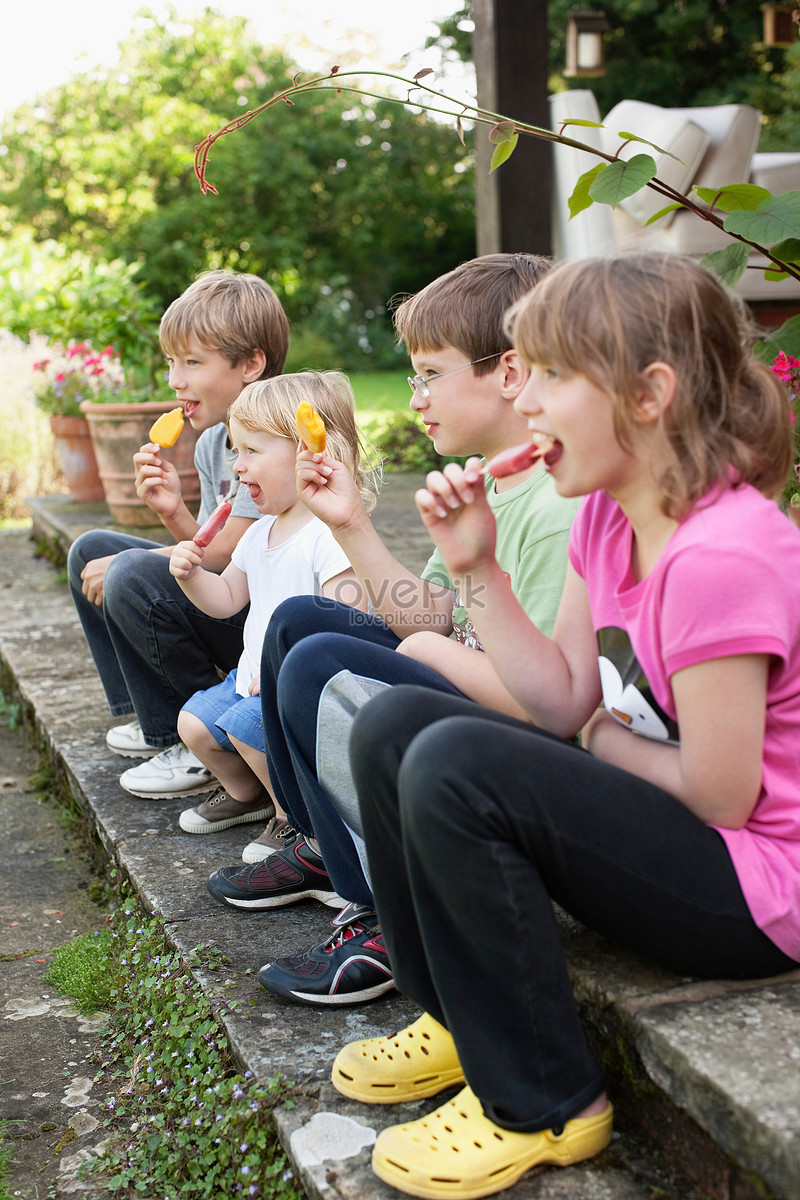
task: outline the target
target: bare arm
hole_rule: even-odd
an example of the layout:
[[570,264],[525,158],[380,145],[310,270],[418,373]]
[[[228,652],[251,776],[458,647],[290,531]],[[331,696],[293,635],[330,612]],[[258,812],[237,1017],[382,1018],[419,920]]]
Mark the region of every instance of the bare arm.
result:
[[761,792],[763,749],[769,660],[767,655],[742,655],[708,661],[676,672],[671,681],[681,735],[679,747],[633,734],[603,709],[594,715],[584,732],[583,743],[594,756],[630,771],[668,791],[705,822],[733,829],[743,827],[752,812]]
[[522,720],[529,720],[528,714],[514,698],[500,679],[488,655],[479,649],[467,646],[450,638],[443,638],[426,631],[410,635],[400,643],[396,652],[406,655],[438,672],[472,700]]
[[[223,529],[206,552],[204,567],[212,571],[220,572],[228,565],[234,547],[247,528],[253,523],[250,519],[232,516]],[[105,573],[114,555],[89,561],[85,566],[81,574],[83,592],[93,604],[102,605]],[[151,548],[150,553],[170,557],[173,550],[172,546]],[[198,521],[191,517],[192,535],[199,527]]]
[[428,487],[417,493],[417,505],[475,624],[480,630],[481,642],[499,680],[520,708],[539,726],[562,737],[574,735],[596,708],[601,697],[596,645],[584,582],[569,565],[552,640],[541,633],[528,618],[495,558],[495,522],[485,494],[479,460],[471,459],[463,469],[454,463],[428,477]]
[[350,606],[360,611],[367,611],[367,601],[365,592],[353,570],[345,570],[324,583],[322,587],[323,594],[328,598]]
[[299,494],[311,511],[328,525],[337,541],[346,554],[374,609],[401,639],[426,627],[448,636],[452,628],[453,593],[450,589],[426,582],[407,570],[387,549],[371,522],[348,468],[322,454],[315,454],[305,451],[298,456],[297,473]]
[[225,619],[240,611],[249,601],[249,591],[246,574],[232,563],[219,575],[203,569],[202,565],[206,551],[191,540],[179,542],[172,550],[170,561],[170,572],[177,580],[182,590],[197,607],[210,616],[220,619]]

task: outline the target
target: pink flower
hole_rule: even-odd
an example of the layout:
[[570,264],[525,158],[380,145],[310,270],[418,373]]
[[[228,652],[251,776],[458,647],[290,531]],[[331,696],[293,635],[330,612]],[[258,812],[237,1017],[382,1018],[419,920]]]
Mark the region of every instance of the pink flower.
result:
[[771,368],[778,378],[785,382],[791,382],[793,378],[793,371],[800,367],[800,360],[787,355],[782,350],[775,358]]

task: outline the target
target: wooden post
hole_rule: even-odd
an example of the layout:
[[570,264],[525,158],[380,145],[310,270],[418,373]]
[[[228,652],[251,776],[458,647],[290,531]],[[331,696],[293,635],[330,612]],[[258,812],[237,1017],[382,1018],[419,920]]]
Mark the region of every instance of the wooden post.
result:
[[[475,23],[474,46],[478,106],[543,127],[549,127],[547,92],[547,0],[473,0],[473,18]],[[521,136],[513,156],[490,176],[489,167],[493,147],[487,137],[487,126],[477,128],[477,253],[526,251],[543,254],[551,253],[550,211],[551,195],[550,145],[536,138]]]

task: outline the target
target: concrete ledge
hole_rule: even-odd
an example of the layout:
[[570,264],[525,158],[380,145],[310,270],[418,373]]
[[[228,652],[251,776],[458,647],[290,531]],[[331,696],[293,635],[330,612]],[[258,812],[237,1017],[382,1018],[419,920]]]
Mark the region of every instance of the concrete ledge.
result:
[[[280,1137],[309,1195],[330,1200],[357,1197],[383,1200],[398,1194],[380,1184],[369,1170],[370,1132],[403,1118],[394,1107],[375,1111],[346,1101],[327,1084],[332,1059],[344,1042],[383,1034],[406,1024],[418,1013],[395,992],[366,1007],[338,1011],[291,1005],[261,991],[253,975],[264,962],[326,937],[332,912],[312,902],[259,914],[234,913],[213,903],[203,884],[211,870],[238,861],[244,836],[236,829],[201,837],[184,834],[177,825],[178,813],[192,801],[139,801],[119,788],[117,779],[125,763],[106,750],[103,734],[111,723],[67,591],[49,563],[37,557],[26,532],[0,533],[0,586],[3,598],[0,669],[33,721],[55,765],[93,821],[108,852],[133,883],[147,909],[161,911],[176,947],[184,952],[213,938],[229,960],[228,977],[201,976],[240,1062],[261,1079],[280,1073],[304,1085],[298,1108],[277,1114]],[[584,1168],[530,1174],[514,1190],[515,1199],[645,1200],[657,1178],[661,1196],[723,1200],[799,1200],[800,1189],[800,972],[761,983],[705,983],[674,977],[626,954],[566,917],[562,923],[572,977],[589,1036],[608,1073],[620,1131],[608,1152]],[[646,1187],[635,1181],[623,1164],[635,1160],[636,1128],[647,1151],[660,1144],[670,1167],[679,1166],[694,1182],[674,1188],[651,1162],[640,1164]],[[394,522],[408,526],[412,518],[408,494],[401,504],[399,488]],[[425,1112],[441,1101],[424,1102]]]

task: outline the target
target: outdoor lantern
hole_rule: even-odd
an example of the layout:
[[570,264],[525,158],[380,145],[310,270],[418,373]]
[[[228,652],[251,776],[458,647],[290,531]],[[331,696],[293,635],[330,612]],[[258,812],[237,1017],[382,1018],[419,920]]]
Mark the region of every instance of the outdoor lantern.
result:
[[787,47],[793,43],[797,35],[797,26],[793,19],[794,5],[777,3],[766,3],[761,5],[763,16],[763,41],[765,46]]
[[603,11],[577,11],[568,14],[566,32],[566,66],[564,72],[565,76],[599,77],[605,74],[603,34],[611,28]]

